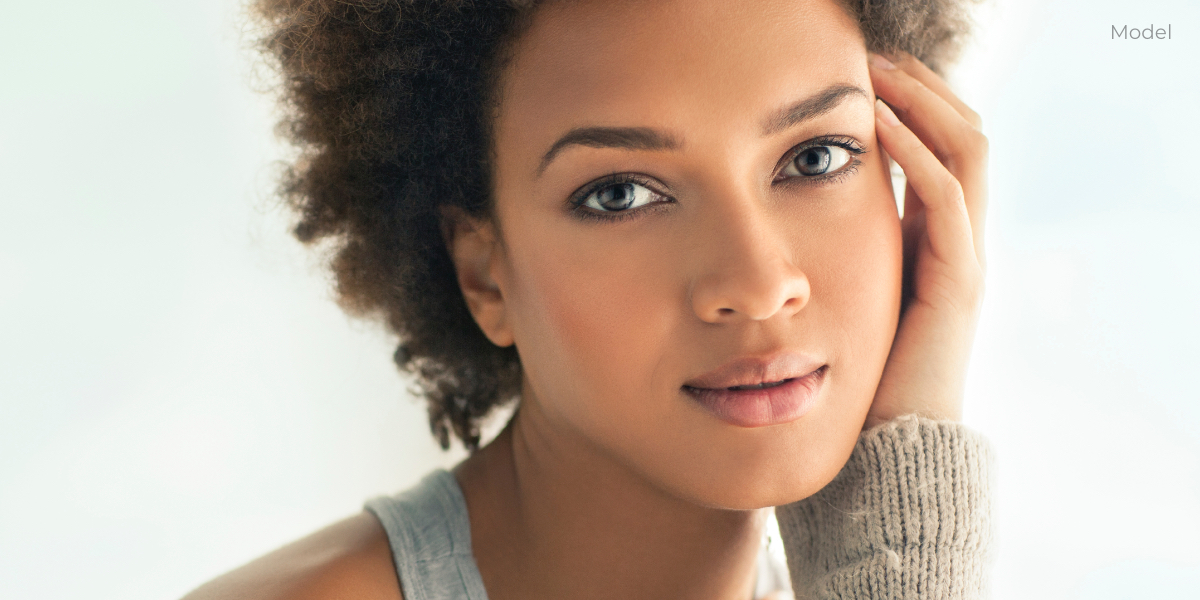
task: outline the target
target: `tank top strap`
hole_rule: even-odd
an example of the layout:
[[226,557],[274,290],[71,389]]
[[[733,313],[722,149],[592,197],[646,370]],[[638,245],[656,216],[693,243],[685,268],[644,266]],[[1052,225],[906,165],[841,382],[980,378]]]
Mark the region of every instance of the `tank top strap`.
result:
[[468,514],[462,491],[452,473],[440,468],[426,476],[415,486],[394,496],[377,497],[366,502],[365,507],[377,517],[386,531],[405,600],[488,600],[472,551]]

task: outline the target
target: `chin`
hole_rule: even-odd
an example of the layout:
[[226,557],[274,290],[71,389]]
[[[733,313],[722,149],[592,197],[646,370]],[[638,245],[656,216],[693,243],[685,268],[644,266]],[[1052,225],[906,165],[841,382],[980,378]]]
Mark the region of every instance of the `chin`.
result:
[[866,411],[865,404],[863,410],[845,411],[828,418],[816,411],[791,423],[754,429],[737,428],[723,424],[724,435],[712,436],[706,444],[694,446],[691,458],[666,471],[651,467],[656,473],[648,473],[668,492],[698,505],[729,510],[750,510],[787,504],[808,498],[829,484],[845,465],[857,441]]
[[709,489],[703,490],[702,504],[712,507],[733,510],[749,510],[784,505],[803,500],[818,492],[832,481],[841,470],[849,456],[849,450],[843,455],[831,456],[815,456],[807,460],[803,458],[784,461],[777,460],[746,472],[754,474],[748,478],[745,473],[731,473]]

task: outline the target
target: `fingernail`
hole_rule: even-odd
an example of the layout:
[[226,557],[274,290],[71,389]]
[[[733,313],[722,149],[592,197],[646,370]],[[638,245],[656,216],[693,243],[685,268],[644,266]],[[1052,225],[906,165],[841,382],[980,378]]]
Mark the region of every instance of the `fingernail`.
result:
[[875,104],[876,111],[878,119],[888,126],[897,126],[901,124],[894,113],[882,100],[877,98]]
[[886,58],[878,54],[871,53],[869,60],[872,65],[879,69],[886,70],[892,70],[896,68],[894,64]]

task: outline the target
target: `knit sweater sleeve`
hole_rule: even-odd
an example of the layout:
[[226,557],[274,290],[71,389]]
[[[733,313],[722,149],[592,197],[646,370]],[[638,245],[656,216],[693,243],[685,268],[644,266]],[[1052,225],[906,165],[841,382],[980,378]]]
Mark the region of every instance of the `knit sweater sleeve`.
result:
[[775,509],[796,599],[874,600],[975,600],[987,597],[987,575],[992,549],[991,484],[993,454],[986,438],[958,423],[909,416],[898,418],[863,432],[844,468],[830,484],[809,498]]

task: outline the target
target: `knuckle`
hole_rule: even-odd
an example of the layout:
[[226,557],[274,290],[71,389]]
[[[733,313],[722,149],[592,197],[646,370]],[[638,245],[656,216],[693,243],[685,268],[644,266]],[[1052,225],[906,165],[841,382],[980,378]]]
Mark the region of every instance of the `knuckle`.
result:
[[981,268],[977,264],[963,277],[962,287],[960,293],[960,300],[962,307],[971,313],[977,312],[983,301],[985,289],[985,279]]
[[985,157],[988,155],[989,147],[990,142],[986,135],[977,129],[968,134],[970,137],[970,143],[978,156]]
[[979,130],[982,126],[982,118],[977,112],[969,108],[965,108],[965,119],[971,124],[974,129]]
[[960,142],[956,148],[957,154],[964,156],[973,156],[986,155],[989,142],[987,137],[980,130],[969,127],[963,127],[960,132],[959,138]]
[[984,293],[984,278],[981,270],[976,264],[960,270],[953,283],[953,287],[945,290],[942,295],[947,308],[967,322],[973,321],[978,315],[983,303]]
[[941,184],[941,192],[946,202],[950,205],[958,205],[965,206],[965,195],[961,184],[957,178],[947,172]]
[[903,137],[905,137],[904,145],[906,153],[912,156],[916,156],[923,152],[929,152],[929,150],[921,140],[914,134],[911,133]]
[[965,128],[958,139],[958,143],[943,153],[939,157],[947,167],[956,172],[962,168],[977,164],[987,160],[989,149],[989,140],[981,131],[971,128]]

